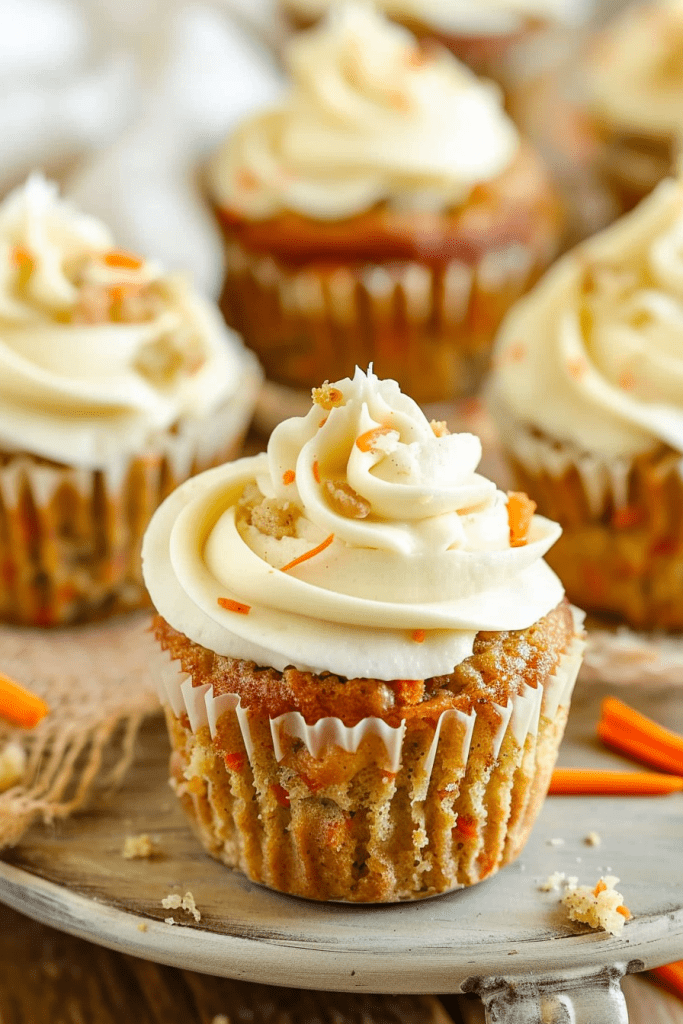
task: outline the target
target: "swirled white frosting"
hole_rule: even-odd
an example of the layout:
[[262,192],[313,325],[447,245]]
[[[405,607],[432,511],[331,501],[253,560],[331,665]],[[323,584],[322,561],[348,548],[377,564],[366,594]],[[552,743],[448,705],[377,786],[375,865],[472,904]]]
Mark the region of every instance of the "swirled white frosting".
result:
[[224,328],[218,311],[195,293],[183,277],[165,274],[154,264],[114,249],[112,238],[103,224],[79,213],[59,197],[56,187],[35,174],[0,205],[0,450],[23,451],[85,468],[104,468],[127,454],[145,451],[158,435],[186,417],[206,416],[226,400],[238,385],[243,357],[237,339]]
[[[215,652],[282,669],[288,666],[355,677],[416,679],[447,673],[470,654],[478,630],[525,629],[556,606],[563,596],[560,582],[541,558],[561,532],[554,522],[535,516],[526,546],[511,548],[506,496],[475,471],[482,451],[479,440],[469,433],[437,437],[419,407],[392,382],[359,372],[335,385],[339,400],[328,412],[316,403],[306,417],[287,420],[274,431],[266,453],[209,471],[181,486],[156,513],[145,538],[143,560],[145,580],[156,608],[175,629]],[[249,608],[247,613],[226,609],[218,601],[224,598]],[[293,562],[322,545],[319,552],[290,568]],[[334,496],[341,493],[352,505],[340,505]]]
[[[554,20],[562,15],[565,5],[562,0],[376,0],[376,6],[389,17],[417,22],[443,32],[467,35],[502,35],[517,31],[534,20]],[[298,13],[301,17],[312,20],[321,17],[334,5],[335,0],[286,0],[285,7]]]
[[530,294],[518,303],[502,326],[495,354],[494,392],[515,417],[555,438],[606,459],[637,454],[663,442],[683,453],[683,182],[668,179],[628,215],[560,260]]
[[495,178],[510,164],[519,146],[518,132],[504,111],[498,88],[479,80],[444,49],[422,52],[411,34],[364,6],[352,4],[336,9],[320,27],[299,35],[290,45],[287,61],[295,85],[281,106],[246,122],[218,153],[211,168],[212,189],[218,204],[251,219],[264,219],[287,210],[318,219],[337,219],[363,212],[382,200],[411,208],[446,208],[465,201],[475,184]]
[[656,0],[654,2],[631,6],[606,29],[585,68],[587,97],[591,107],[599,117],[606,120],[622,131],[667,137],[679,134],[683,125],[683,0]]

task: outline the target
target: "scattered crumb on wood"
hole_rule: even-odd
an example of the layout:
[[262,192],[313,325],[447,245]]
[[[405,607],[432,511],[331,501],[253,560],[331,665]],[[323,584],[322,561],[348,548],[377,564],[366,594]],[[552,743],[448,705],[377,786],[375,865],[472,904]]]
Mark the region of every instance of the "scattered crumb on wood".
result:
[[164,919],[164,923],[171,925],[173,925],[176,923],[174,918],[171,916]]
[[565,839],[557,837],[555,838],[551,838],[547,840],[547,846],[557,847],[565,845]]
[[584,841],[586,845],[593,846],[597,846],[601,845],[602,840],[600,835],[594,831],[590,831],[586,836]]
[[0,792],[4,792],[21,782],[25,772],[27,760],[25,751],[22,745],[14,741],[9,741],[0,752]]
[[178,894],[170,894],[161,900],[162,906],[166,909],[182,909],[191,915],[197,923],[201,920],[201,913],[197,907],[192,893],[188,891],[182,897]]
[[148,929],[148,925],[144,922],[140,922],[137,926],[137,930],[141,932],[146,932]]
[[619,881],[618,876],[606,875],[600,879],[594,888],[584,885],[568,890],[560,900],[568,912],[570,919],[585,924],[594,929],[603,929],[614,936],[620,934],[626,922],[632,915],[624,904],[622,895],[614,887]]
[[123,858],[128,859],[145,859],[153,857],[160,851],[157,844],[147,833],[136,835],[128,835],[125,839],[122,854]]
[[556,871],[549,876],[546,880],[539,885],[540,890],[546,892],[555,891],[560,889],[560,887],[567,888],[575,888],[578,882],[578,876],[567,876],[563,871]]

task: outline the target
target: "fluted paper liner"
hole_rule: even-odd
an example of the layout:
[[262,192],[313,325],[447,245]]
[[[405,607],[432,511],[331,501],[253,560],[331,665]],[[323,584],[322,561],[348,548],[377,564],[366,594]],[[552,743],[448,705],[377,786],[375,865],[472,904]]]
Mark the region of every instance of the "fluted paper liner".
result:
[[226,280],[221,303],[228,322],[237,329],[258,355],[269,379],[294,388],[310,388],[325,379],[336,380],[352,375],[355,365],[365,366],[372,361],[379,377],[392,377],[419,402],[432,402],[475,393],[488,366],[490,349],[497,328],[510,306],[530,287],[555,254],[556,241],[544,236],[533,243],[511,242],[504,247],[486,252],[476,263],[455,259],[440,267],[406,260],[380,265],[288,268],[269,256],[250,253],[232,239],[226,249]]
[[142,578],[140,552],[142,537],[153,512],[169,492],[191,475],[238,455],[255,403],[262,375],[250,354],[246,360],[239,388],[226,404],[210,416],[180,421],[177,431],[161,434],[144,454],[122,457],[118,463],[101,470],[74,468],[19,454],[0,454],[0,620],[29,625],[55,625],[105,616],[113,612],[139,607],[148,603]]
[[[503,706],[494,703],[466,713],[454,708],[441,713],[435,724],[416,719],[392,726],[377,718],[365,718],[352,728],[332,717],[310,724],[296,711],[269,720],[244,708],[237,694],[215,696],[211,685],[197,685],[164,653],[157,666],[158,692],[166,713],[174,749],[172,768],[176,789],[208,852],[232,866],[240,867],[251,879],[285,892],[320,899],[384,902],[421,898],[477,882],[514,858],[523,846],[546,793],[585,644],[577,634],[552,675],[536,687],[526,685]],[[327,784],[315,778],[315,766],[337,766],[348,774]],[[288,765],[294,757],[307,759],[309,775]]]

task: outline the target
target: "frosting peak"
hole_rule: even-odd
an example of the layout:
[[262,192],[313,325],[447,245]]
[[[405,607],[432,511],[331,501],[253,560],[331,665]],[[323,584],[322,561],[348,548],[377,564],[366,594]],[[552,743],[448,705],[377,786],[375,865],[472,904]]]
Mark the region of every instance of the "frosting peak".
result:
[[519,144],[518,132],[504,111],[498,87],[482,81],[443,48],[421,49],[410,34],[361,4],[348,4],[335,9],[321,26],[299,35],[290,45],[287,58],[294,86],[281,106],[245,123],[215,158],[211,175],[218,203],[252,219],[264,219],[288,210],[321,220],[353,216],[383,201],[415,208],[445,208],[464,202],[475,184],[495,178],[512,162]]
[[511,546],[506,496],[476,471],[481,453],[480,441],[470,434],[449,435],[441,424],[430,424],[417,405],[392,382],[357,371],[354,377],[314,390],[314,403],[307,416],[286,421],[274,430],[266,454],[219,468],[180,488],[156,515],[145,543],[145,578],[156,607],[173,626],[214,651],[282,669],[288,666],[384,679],[428,677],[449,672],[470,653],[478,630],[524,629],[557,605],[563,595],[561,585],[541,558],[561,532],[556,525],[536,515],[524,546]]
[[183,276],[165,274],[156,264],[117,249],[106,226],[76,211],[58,196],[57,187],[35,174],[0,205],[0,448],[6,451],[24,451],[87,468],[101,468],[132,452],[141,452],[153,441],[155,433],[170,428],[180,417],[209,413],[228,397],[238,377],[239,349],[230,347],[230,338],[216,310],[194,292]]

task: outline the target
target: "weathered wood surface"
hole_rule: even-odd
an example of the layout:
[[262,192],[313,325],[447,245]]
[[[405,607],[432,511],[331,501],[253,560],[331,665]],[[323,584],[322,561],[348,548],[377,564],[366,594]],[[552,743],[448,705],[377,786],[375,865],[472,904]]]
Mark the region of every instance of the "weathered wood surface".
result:
[[[62,929],[144,958],[223,976],[320,989],[378,992],[458,992],[463,984],[494,975],[557,974],[587,971],[618,962],[637,970],[683,957],[683,795],[660,798],[550,798],[521,860],[480,887],[414,904],[370,908],[315,904],[274,894],[221,867],[203,853],[189,829],[166,782],[166,739],[157,720],[143,733],[139,758],[122,791],[93,811],[50,828],[36,828],[0,864],[0,899]],[[624,896],[635,915],[619,940],[566,922],[556,893],[540,894],[537,884],[555,869],[578,875],[580,881],[593,882],[608,869],[621,877]],[[635,768],[625,759],[600,749],[593,736],[602,688],[582,686],[576,694],[562,762]],[[652,690],[628,692],[628,699],[662,721],[680,728],[683,723],[683,694]],[[159,837],[162,855],[153,861],[126,861],[120,855],[126,835],[147,832]],[[163,923],[171,913],[160,905],[166,894],[192,892],[203,917],[198,925],[183,911],[175,911],[176,926]],[[600,847],[586,847],[584,837],[595,829],[604,839]]]

